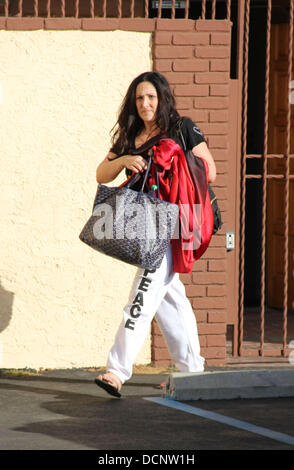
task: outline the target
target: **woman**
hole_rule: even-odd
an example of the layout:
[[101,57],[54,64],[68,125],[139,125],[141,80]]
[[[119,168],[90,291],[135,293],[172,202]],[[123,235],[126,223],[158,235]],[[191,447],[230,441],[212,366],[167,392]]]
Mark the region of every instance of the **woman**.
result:
[[[169,248],[159,268],[153,272],[139,268],[135,278],[128,303],[124,309],[124,316],[109,354],[106,374],[97,376],[95,383],[111,394],[119,397],[122,384],[131,377],[133,364],[149,330],[154,314],[165,338],[170,354],[179,370],[185,372],[194,372],[203,371],[204,358],[200,357],[200,347],[195,316],[185,293],[185,289],[179,278],[179,274],[173,271],[173,265],[171,248]],[[210,183],[215,180],[216,172],[214,161],[200,130],[189,118],[180,118],[175,106],[175,101],[167,81],[162,75],[156,72],[146,72],[134,79],[129,88],[122,104],[113,138],[113,146],[105,158],[97,168],[96,177],[98,183],[103,184],[113,181],[123,169],[128,174],[143,172],[147,167],[147,162],[142,156],[130,154],[131,148],[139,148],[146,142],[161,133],[183,146],[179,131],[180,127],[187,147],[192,149],[194,155],[202,158],[207,164]]]

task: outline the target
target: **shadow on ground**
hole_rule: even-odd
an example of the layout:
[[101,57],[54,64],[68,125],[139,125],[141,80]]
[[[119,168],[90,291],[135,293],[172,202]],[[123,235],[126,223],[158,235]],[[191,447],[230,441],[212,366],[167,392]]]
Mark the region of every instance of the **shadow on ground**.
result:
[[[31,404],[37,395],[36,405],[40,410],[39,415],[43,416],[42,421],[35,422],[25,413],[25,424],[10,429],[23,433],[49,436],[54,438],[68,441],[94,450],[109,449],[127,449],[131,450],[146,449],[174,449],[174,435],[178,422],[178,417],[168,409],[161,409],[160,415],[156,414],[157,406],[142,399],[143,396],[161,396],[161,391],[158,385],[158,375],[154,384],[146,379],[146,374],[123,386],[124,396],[120,399],[111,397],[101,390],[92,382],[80,380],[61,378],[34,377],[19,380],[15,379],[0,383],[0,392],[17,393],[22,399],[21,409],[26,410],[26,402]],[[183,449],[187,446],[186,430],[177,441],[177,448]],[[38,410],[36,410],[31,417],[38,416]],[[82,387],[84,392],[78,392],[78,387]],[[59,390],[68,387],[69,391]],[[161,427],[164,422],[164,435]],[[48,420],[44,419],[48,414]]]
[[[291,449],[291,446],[210,420],[179,411],[144,400],[148,396],[161,396],[160,383],[167,376],[141,374],[133,377],[131,381],[123,386],[123,398],[119,399],[111,397],[95,385],[92,378],[48,377],[40,376],[24,378],[1,378],[0,383],[0,440],[3,449],[7,448],[16,450],[29,449],[34,450],[43,448],[77,450],[188,450]],[[263,426],[271,427],[282,432],[292,432],[291,426],[285,425],[288,416],[290,422],[294,411],[292,399],[274,400],[229,400],[210,402],[198,401],[195,406],[210,409]]]

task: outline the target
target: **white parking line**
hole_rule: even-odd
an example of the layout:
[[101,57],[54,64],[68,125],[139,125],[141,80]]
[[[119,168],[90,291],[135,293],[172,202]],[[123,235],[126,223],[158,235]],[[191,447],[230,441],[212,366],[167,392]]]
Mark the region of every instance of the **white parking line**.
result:
[[236,419],[217,413],[191,406],[172,399],[167,398],[153,397],[145,397],[144,399],[167,407],[182,411],[205,418],[225,424],[250,432],[264,436],[271,439],[291,445],[294,445],[294,437],[283,433],[278,432],[262,427],[251,424],[247,422]]

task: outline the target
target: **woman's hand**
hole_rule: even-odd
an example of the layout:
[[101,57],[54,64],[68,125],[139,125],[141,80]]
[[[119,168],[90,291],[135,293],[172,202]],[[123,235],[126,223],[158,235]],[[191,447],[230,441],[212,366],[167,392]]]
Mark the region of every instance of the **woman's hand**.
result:
[[122,157],[124,163],[124,167],[136,173],[139,173],[147,169],[147,162],[142,156],[138,155],[126,155]]
[[102,162],[98,165],[96,172],[96,181],[101,184],[104,184],[113,181],[119,174],[122,170],[126,168],[137,173],[144,171],[147,167],[147,162],[142,156],[138,155],[125,155],[119,158],[113,153],[109,152],[109,153]]

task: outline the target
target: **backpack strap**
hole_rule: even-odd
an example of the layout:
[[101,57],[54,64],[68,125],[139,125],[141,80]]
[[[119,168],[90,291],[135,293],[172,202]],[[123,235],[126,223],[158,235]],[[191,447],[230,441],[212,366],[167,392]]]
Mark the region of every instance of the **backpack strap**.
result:
[[179,132],[183,146],[185,152],[187,149],[186,143],[182,132],[181,127],[179,127]]
[[[221,213],[218,204],[216,196],[213,191],[209,183],[208,184],[208,192],[210,199],[213,211],[214,219],[214,225],[213,234],[214,234],[220,229],[223,224],[221,217]],[[192,169],[192,164],[191,166],[192,161],[190,157],[190,153],[188,156],[187,153],[187,148],[185,140],[180,126],[179,128],[179,135],[180,135],[183,146],[186,156],[192,179],[194,180],[193,175],[194,177],[194,173]],[[194,183],[195,185],[195,180]]]

